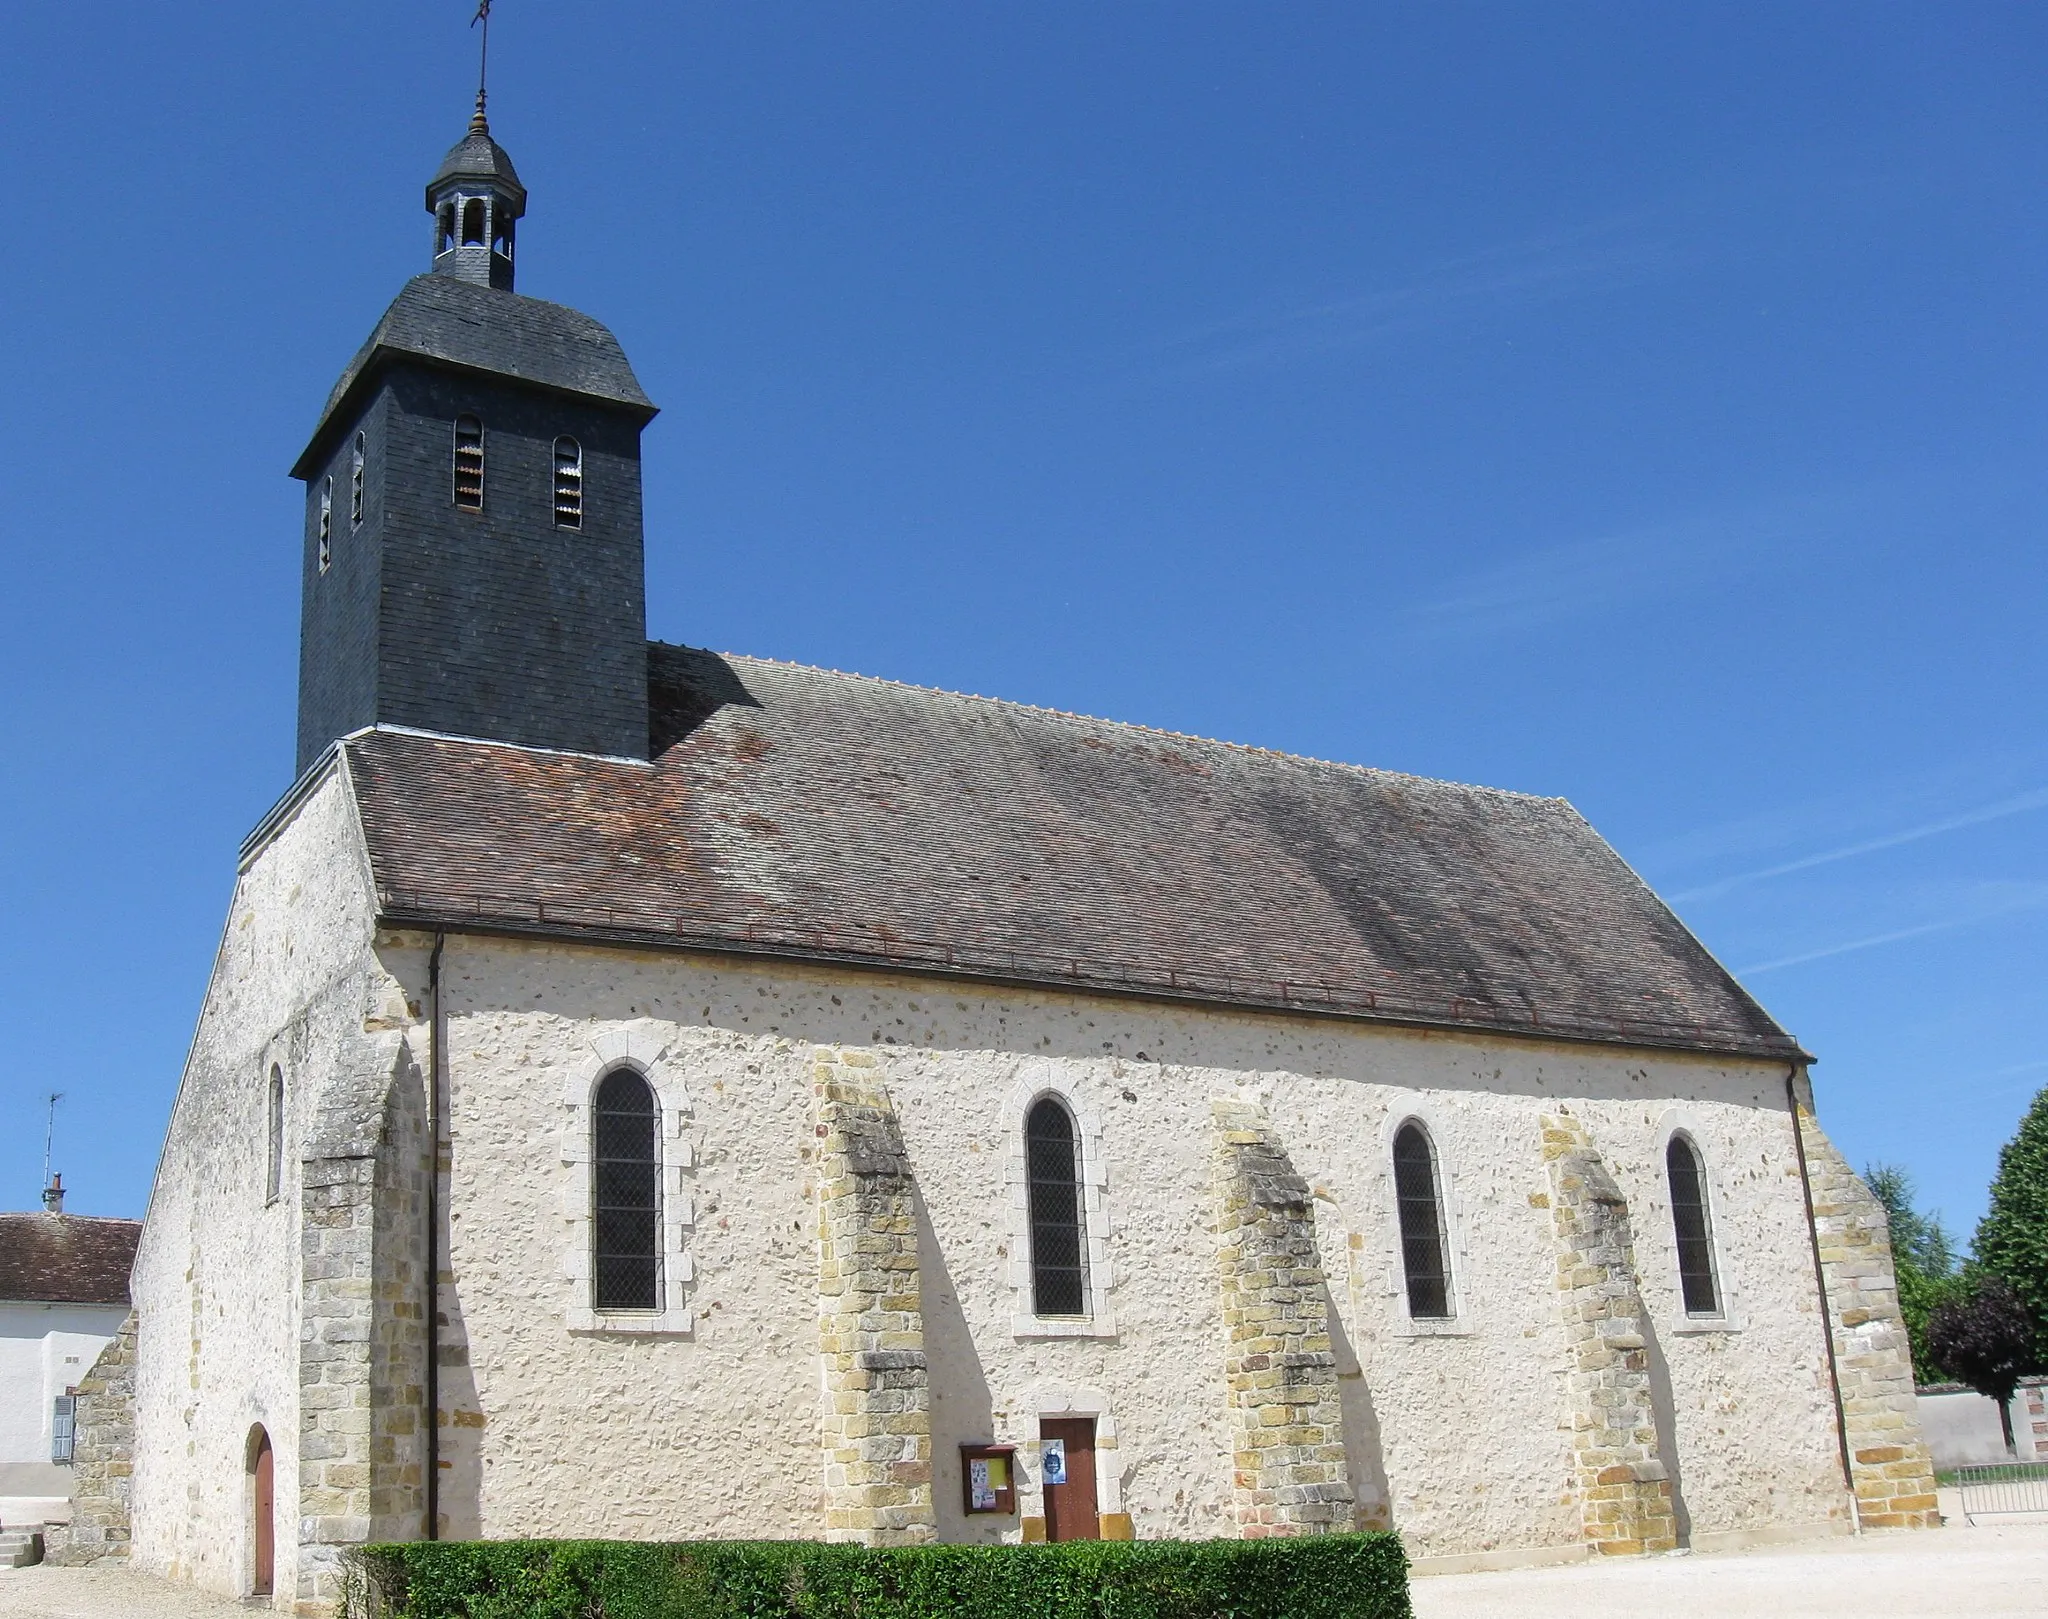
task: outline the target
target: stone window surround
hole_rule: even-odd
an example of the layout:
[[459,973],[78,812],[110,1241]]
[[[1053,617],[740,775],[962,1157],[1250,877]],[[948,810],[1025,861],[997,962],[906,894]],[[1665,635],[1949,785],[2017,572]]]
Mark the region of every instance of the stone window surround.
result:
[[1095,1474],[1098,1517],[1122,1514],[1121,1469],[1117,1464],[1118,1438],[1107,1394],[1096,1387],[1050,1384],[1030,1386],[1012,1404],[1030,1431],[1016,1433],[1008,1440],[1017,1446],[1016,1492],[1018,1517],[1045,1517],[1038,1423],[1041,1418],[1092,1417],[1095,1421]]
[[[1729,1205],[1716,1158],[1703,1143],[1711,1138],[1703,1120],[1684,1107],[1664,1109],[1657,1122],[1652,1224],[1660,1272],[1650,1291],[1660,1302],[1668,1294],[1675,1302],[1670,1328],[1674,1334],[1690,1336],[1740,1332],[1746,1322],[1738,1306],[1739,1291],[1730,1272],[1727,1249],[1721,1238],[1721,1212]],[[1719,1309],[1709,1316],[1686,1313],[1679,1278],[1675,1227],[1671,1207],[1666,1154],[1672,1138],[1683,1134],[1699,1158],[1707,1204],[1707,1224]],[[1647,1234],[1638,1220],[1635,1236],[1640,1255]]]
[[[1395,1336],[1411,1338],[1471,1336],[1477,1329],[1469,1295],[1470,1256],[1457,1180],[1445,1149],[1447,1131],[1442,1113],[1429,1101],[1412,1098],[1389,1111],[1383,1125],[1379,1153],[1379,1208],[1385,1269],[1383,1290],[1390,1303],[1390,1330]],[[1444,1318],[1416,1318],[1409,1311],[1395,1184],[1393,1152],[1395,1137],[1410,1121],[1422,1125],[1434,1155],[1439,1206],[1449,1258],[1448,1298],[1451,1314]]]
[[[564,1317],[570,1332],[685,1337],[694,1333],[694,1313],[687,1303],[695,1273],[688,1242],[694,1224],[693,1145],[684,1128],[693,1108],[681,1076],[664,1066],[668,1044],[641,1029],[613,1029],[590,1039],[587,1059],[573,1066],[562,1093],[562,1211],[569,1239],[561,1260],[565,1282]],[[637,1072],[654,1092],[660,1112],[662,1269],[663,1309],[644,1312],[597,1312],[592,1305],[593,1224],[592,1101],[598,1082],[619,1067]]]
[[[1000,1126],[1005,1147],[1005,1183],[1010,1212],[1009,1279],[1013,1294],[1012,1336],[1023,1339],[1116,1337],[1117,1330],[1109,1298],[1112,1281],[1108,1242],[1110,1228],[1105,1160],[1099,1115],[1074,1082],[1048,1062],[1028,1063],[1005,1100]],[[1024,1124],[1031,1107],[1049,1095],[1066,1106],[1075,1123],[1080,1160],[1088,1313],[1080,1317],[1040,1317],[1033,1310],[1030,1230]]]

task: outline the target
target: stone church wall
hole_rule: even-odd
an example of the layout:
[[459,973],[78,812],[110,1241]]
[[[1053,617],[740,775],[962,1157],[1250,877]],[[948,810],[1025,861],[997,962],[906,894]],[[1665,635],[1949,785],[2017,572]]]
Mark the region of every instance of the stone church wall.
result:
[[[336,1295],[369,1288],[368,1276],[323,1278],[301,1252],[302,1209],[326,1197],[334,1142],[353,1140],[375,1153],[384,1094],[363,1095],[366,1045],[387,1086],[412,1016],[372,956],[365,863],[343,787],[332,777],[314,786],[240,875],[167,1138],[132,1283],[138,1319],[132,1519],[135,1566],[233,1596],[248,1592],[253,1573],[253,1439],[260,1424],[273,1445],[276,1485],[276,1605],[323,1601],[329,1587],[318,1556],[299,1558],[300,1475],[328,1443],[318,1424],[368,1428],[369,1390],[341,1389],[350,1411],[302,1412],[301,1376],[357,1329],[345,1323],[301,1343],[305,1277]],[[269,1074],[274,1064],[284,1075],[285,1125],[280,1195],[267,1202]],[[311,1446],[300,1444],[303,1415],[318,1416]]]
[[[1047,1414],[1096,1416],[1100,1509],[1141,1536],[1236,1534],[1235,1441],[1212,1218],[1213,1102],[1261,1107],[1313,1200],[1345,1454],[1361,1522],[1388,1514],[1420,1556],[1581,1547],[1585,1483],[1573,1459],[1570,1343],[1544,1149],[1543,1118],[1566,1110],[1591,1137],[1630,1215],[1645,1345],[1638,1353],[1679,1540],[1701,1545],[1846,1528],[1848,1516],[1782,1067],[1070,997],[775,964],[450,938],[444,980],[449,1013],[450,1253],[442,1359],[443,1511],[451,1535],[793,1536],[822,1532],[830,1489],[820,1437],[817,1063],[821,1053],[865,1054],[892,1102],[914,1188],[937,1535],[947,1541],[1015,1538],[1038,1505],[1036,1423]],[[570,1324],[582,1298],[578,1104],[613,1060],[641,1066],[664,1097],[675,1242],[670,1305],[657,1332]],[[1035,1095],[1063,1096],[1080,1124],[1090,1221],[1091,1319],[1057,1328],[1031,1320],[1018,1264],[1022,1193],[1017,1122]],[[1389,1143],[1409,1117],[1424,1121],[1440,1154],[1457,1305],[1450,1321],[1409,1321],[1399,1280]],[[1688,1321],[1680,1305],[1663,1151],[1674,1128],[1688,1130],[1707,1162],[1725,1315]],[[1014,1442],[1021,1462],[1018,1518],[963,1514],[959,1444]],[[424,989],[426,940],[393,936],[380,949],[415,1001]]]

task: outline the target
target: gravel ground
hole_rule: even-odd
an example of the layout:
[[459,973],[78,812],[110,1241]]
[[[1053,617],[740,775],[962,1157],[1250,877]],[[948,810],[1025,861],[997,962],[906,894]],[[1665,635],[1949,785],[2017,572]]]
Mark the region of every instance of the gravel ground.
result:
[[196,1593],[188,1588],[118,1569],[64,1569],[36,1566],[19,1569],[0,1569],[0,1619],[221,1619],[228,1614],[247,1619],[254,1607],[234,1600]]
[[1637,1619],[1823,1619],[1852,1615],[1857,1619],[1997,1619],[2048,1614],[2048,1523],[1884,1533],[1753,1551],[1566,1565],[1552,1568],[1417,1578],[1413,1601],[1418,1619],[1588,1619],[1612,1614]]
[[[1682,1619],[1942,1619],[2048,1615],[2048,1523],[1890,1534],[1739,1553],[1578,1564],[1552,1568],[1419,1578],[1413,1583],[1417,1619]],[[120,1570],[34,1569],[0,1570],[0,1619],[221,1619],[252,1614],[256,1605],[209,1596]]]

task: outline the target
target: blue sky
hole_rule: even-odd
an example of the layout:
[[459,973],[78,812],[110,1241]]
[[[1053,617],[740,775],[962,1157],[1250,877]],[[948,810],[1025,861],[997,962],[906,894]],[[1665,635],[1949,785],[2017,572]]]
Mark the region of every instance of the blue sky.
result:
[[[646,436],[652,633],[1572,800],[1811,1050],[1824,1120],[1854,1161],[1895,1160],[1967,1231],[2003,1140],[2048,1074],[2048,735],[2044,735],[2043,545],[2048,12],[2025,4],[1565,5],[796,3],[499,3],[493,46],[493,122],[530,188],[520,287],[591,311],[616,329],[663,413]],[[333,377],[430,246],[420,188],[466,121],[474,56],[464,3],[144,4],[119,9],[21,3],[0,18],[0,146],[10,154],[10,229],[0,257],[0,659],[9,735],[0,763],[0,1206],[30,1206],[41,1169],[40,1097],[61,1089],[57,1157],[80,1211],[139,1214],[231,886],[235,848],[291,773],[300,489],[284,476]]]

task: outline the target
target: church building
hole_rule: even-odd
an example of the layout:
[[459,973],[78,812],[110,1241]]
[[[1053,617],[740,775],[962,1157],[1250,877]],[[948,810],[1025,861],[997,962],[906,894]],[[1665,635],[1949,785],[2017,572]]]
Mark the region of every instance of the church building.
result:
[[248,838],[132,1274],[134,1314],[88,1390],[80,1430],[126,1435],[83,1458],[69,1562],[105,1557],[289,1611],[325,1611],[351,1544],[422,1537],[829,1538],[884,1543],[1293,1535],[1390,1525],[1428,1567],[1644,1553],[1936,1522],[1882,1215],[1815,1122],[1806,1055],[1568,804],[645,638],[640,441],[657,411],[612,333],[588,316],[515,290],[515,233],[529,199],[479,111],[425,190],[434,250],[342,372],[292,473],[306,485],[297,779]]

